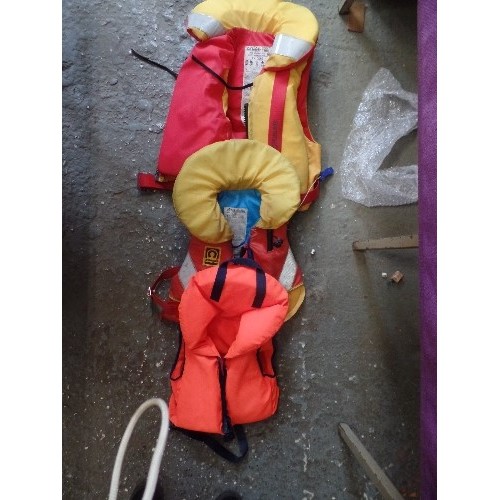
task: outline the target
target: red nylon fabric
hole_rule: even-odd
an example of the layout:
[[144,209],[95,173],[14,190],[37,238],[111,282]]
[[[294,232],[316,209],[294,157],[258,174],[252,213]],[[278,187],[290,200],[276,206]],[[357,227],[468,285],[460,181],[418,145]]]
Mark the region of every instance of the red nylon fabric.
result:
[[[245,126],[241,119],[241,108],[242,90],[227,90],[224,84],[188,56],[178,75],[165,125],[158,161],[158,173],[167,176],[177,176],[186,158],[206,145],[233,138],[246,138]],[[257,45],[272,46],[274,35],[252,32],[241,29],[234,29],[228,33],[197,44],[192,50],[192,54],[232,86],[242,86],[245,45]],[[223,95],[227,92],[227,110],[224,109]]]
[[269,121],[268,138],[268,144],[280,151],[282,147],[283,125],[284,113],[287,89],[290,72],[288,71],[280,71],[275,73],[275,78],[272,95]]
[[[158,163],[158,171],[164,175],[177,175],[186,158],[206,145],[218,141],[231,138],[231,126],[222,107],[222,96],[225,88],[223,84],[211,75],[189,56],[181,68],[176,82],[160,148]],[[226,37],[217,37],[208,43],[198,44],[191,53],[219,74],[223,74],[231,66],[233,58],[233,51]]]
[[[249,243],[249,247],[253,253],[254,258],[261,266],[265,271],[278,280],[284,267],[290,246],[287,233],[288,224],[285,224],[280,227],[273,230],[273,238],[276,244],[281,240],[281,245],[277,245],[273,246],[272,250],[268,250],[268,230],[259,228],[252,228]],[[294,288],[303,282],[303,274],[298,264],[293,283],[292,288]]]

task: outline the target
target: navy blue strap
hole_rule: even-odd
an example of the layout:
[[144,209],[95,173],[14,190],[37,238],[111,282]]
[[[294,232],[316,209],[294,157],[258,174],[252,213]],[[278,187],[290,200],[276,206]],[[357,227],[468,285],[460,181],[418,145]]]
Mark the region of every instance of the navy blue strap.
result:
[[210,298],[215,301],[219,301],[220,299],[227,275],[227,269],[229,264],[240,265],[252,268],[256,270],[256,292],[252,307],[257,308],[261,307],[266,294],[266,280],[264,271],[258,263],[251,259],[245,258],[235,258],[224,262],[220,265],[216,275]]
[[223,265],[226,263],[222,263],[219,267],[212,290],[210,298],[215,301],[218,302],[221,296],[227,273],[227,265]]
[[217,440],[215,436],[205,433],[197,431],[192,431],[171,425],[172,428],[178,430],[189,437],[204,443],[220,456],[225,459],[233,463],[240,463],[245,457],[249,449],[248,442],[242,425],[234,425],[233,428],[235,436],[236,436],[239,450],[239,455],[234,453]]

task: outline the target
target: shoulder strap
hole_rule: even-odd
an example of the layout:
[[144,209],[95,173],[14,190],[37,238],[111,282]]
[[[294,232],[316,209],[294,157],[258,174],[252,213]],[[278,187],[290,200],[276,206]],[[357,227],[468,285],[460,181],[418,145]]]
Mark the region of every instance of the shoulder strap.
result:
[[255,269],[256,273],[256,292],[252,307],[257,308],[261,307],[266,294],[266,279],[264,271],[256,261],[246,258],[235,258],[224,262],[220,265],[216,275],[210,298],[215,301],[219,301],[220,299],[227,275],[227,269],[229,264],[241,265]]
[[137,184],[138,188],[146,190],[163,190],[172,191],[173,187],[174,181],[170,180],[165,182],[158,181],[155,175],[151,173],[143,172],[139,172],[137,175]]

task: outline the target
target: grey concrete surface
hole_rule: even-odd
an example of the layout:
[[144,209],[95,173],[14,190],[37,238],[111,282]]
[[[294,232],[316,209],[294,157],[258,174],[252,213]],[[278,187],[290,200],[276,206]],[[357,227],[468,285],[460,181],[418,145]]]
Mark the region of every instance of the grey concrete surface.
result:
[[[419,382],[418,251],[414,249],[354,253],[350,247],[354,240],[416,233],[418,204],[396,207],[368,208],[343,199],[338,169],[353,118],[365,87],[379,68],[388,67],[406,90],[417,92],[416,1],[368,0],[364,34],[349,33],[334,1],[306,0],[299,2],[312,10],[320,22],[320,36],[312,71],[309,98],[310,123],[314,136],[323,146],[323,164],[338,170],[322,187],[321,197],[308,212],[296,214],[290,224],[290,240],[296,259],[303,269],[307,297],[298,314],[285,324],[277,337],[277,360],[281,393],[278,414],[266,421],[246,426],[251,449],[246,460],[237,466],[224,462],[201,444],[171,431],[159,476],[170,499],[212,499],[228,487],[237,491],[246,499],[377,499],[381,497],[337,434],[338,422],[347,422],[406,499],[419,497]],[[177,352],[177,327],[161,322],[145,293],[162,268],[181,263],[185,255],[188,233],[174,215],[170,194],[143,194],[136,189],[136,173],[141,170],[154,171],[163,127],[175,81],[169,75],[130,56],[131,47],[177,70],[194,44],[185,32],[184,19],[196,1],[125,0],[116,2],[97,0],[63,0],[63,176],[63,377],[62,381],[63,443],[62,495],[64,499],[106,499],[113,465],[122,434],[136,408],[149,397],[169,398],[168,373]],[[136,483],[146,475],[159,427],[159,412],[151,409],[138,424],[126,454],[119,498],[128,498]],[[416,133],[398,143],[387,161],[405,165],[417,161]],[[381,278],[381,272],[403,271],[405,279],[397,285]]]

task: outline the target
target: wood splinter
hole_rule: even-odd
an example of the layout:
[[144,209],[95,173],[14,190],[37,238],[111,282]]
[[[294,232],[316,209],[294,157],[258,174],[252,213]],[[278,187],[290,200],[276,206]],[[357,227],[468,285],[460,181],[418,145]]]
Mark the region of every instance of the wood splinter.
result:
[[390,278],[392,282],[398,283],[403,279],[404,275],[399,271],[395,271]]

